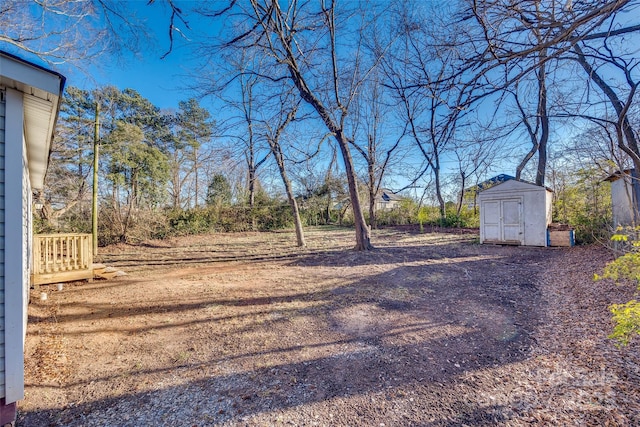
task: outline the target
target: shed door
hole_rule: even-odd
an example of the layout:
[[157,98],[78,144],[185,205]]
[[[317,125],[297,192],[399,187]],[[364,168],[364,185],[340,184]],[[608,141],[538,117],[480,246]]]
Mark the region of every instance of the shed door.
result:
[[513,200],[502,200],[502,214],[503,240],[507,242],[517,242],[522,243],[521,210],[521,202],[518,198]]
[[481,211],[483,219],[484,241],[502,241],[501,232],[501,205],[500,201],[487,200],[483,202],[481,206]]
[[496,200],[489,200],[483,201],[481,206],[482,218],[482,224],[484,232],[484,241],[491,242],[522,244],[524,237],[522,219],[522,198],[512,198],[514,199]]

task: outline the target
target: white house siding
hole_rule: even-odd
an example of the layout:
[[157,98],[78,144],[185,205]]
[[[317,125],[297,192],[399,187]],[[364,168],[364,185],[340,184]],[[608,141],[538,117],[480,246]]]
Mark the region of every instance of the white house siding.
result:
[[[6,93],[4,89],[0,87],[0,223],[4,225],[4,164],[5,130],[5,118],[6,104],[5,97]],[[5,397],[5,341],[4,290],[4,280],[0,280],[0,398]],[[0,277],[4,278],[4,239],[0,237]]]
[[26,334],[26,306],[28,302],[27,294],[29,283],[28,277],[29,273],[27,260],[28,254],[28,239],[26,235],[29,226],[25,224],[28,207],[24,204],[31,198],[24,193],[30,190],[25,164],[26,148],[24,137],[24,99],[22,92],[7,88],[5,115],[6,122],[4,152],[5,161],[1,180],[12,185],[4,187],[4,221],[0,222],[0,245],[11,244],[11,251],[4,251],[3,264],[12,268],[5,268],[2,276],[4,280],[4,309],[5,319],[4,342],[12,344],[4,346],[4,365],[6,374],[4,380],[4,396],[6,403],[16,402],[24,397],[24,341]]
[[31,189],[41,189],[44,182],[55,123],[65,81],[64,76],[0,50],[0,92],[5,96],[1,99],[0,130],[0,424],[13,423],[16,418],[16,402],[24,397],[24,346],[25,342],[32,240],[31,207]]

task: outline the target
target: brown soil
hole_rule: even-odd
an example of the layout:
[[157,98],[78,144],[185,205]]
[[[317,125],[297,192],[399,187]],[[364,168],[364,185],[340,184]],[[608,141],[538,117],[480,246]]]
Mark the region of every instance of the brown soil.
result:
[[115,280],[66,284],[61,292],[50,285],[46,302],[35,298],[30,307],[26,355],[26,399],[20,403],[18,425],[27,426],[256,425],[386,426],[523,425],[640,425],[640,347],[635,343],[619,351],[607,337],[611,327],[607,305],[631,299],[632,288],[592,281],[592,276],[611,256],[601,247],[551,249],[477,245],[477,235],[466,233],[421,233],[406,228],[374,231],[374,252],[352,252],[352,230],[320,228],[307,230],[309,249],[297,250],[293,233],[257,233],[199,236],[152,243],[137,247],[121,245],[102,249],[100,261],[129,273]]

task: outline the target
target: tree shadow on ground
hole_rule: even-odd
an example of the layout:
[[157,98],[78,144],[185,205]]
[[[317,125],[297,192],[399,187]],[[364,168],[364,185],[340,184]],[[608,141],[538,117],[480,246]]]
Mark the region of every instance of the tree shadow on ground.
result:
[[[450,257],[449,262],[436,264],[405,265],[377,274],[372,274],[329,289],[268,297],[249,297],[242,299],[213,298],[199,304],[168,301],[165,307],[148,306],[144,315],[168,311],[177,314],[202,309],[214,303],[229,308],[259,308],[248,313],[236,313],[244,319],[227,337],[213,333],[210,339],[242,339],[242,332],[251,327],[258,333],[281,334],[282,343],[272,348],[258,350],[248,341],[237,354],[213,356],[196,363],[169,364],[162,368],[149,371],[131,369],[116,378],[106,375],[60,386],[89,389],[95,384],[107,381],[127,381],[133,390],[144,376],[163,379],[150,390],[131,391],[117,398],[103,398],[64,407],[20,413],[20,426],[81,426],[104,425],[105,419],[120,426],[245,424],[253,417],[263,417],[255,424],[274,423],[283,418],[299,424],[314,419],[321,425],[378,425],[383,420],[398,425],[489,425],[508,420],[513,415],[508,408],[483,402],[474,384],[465,382],[464,375],[526,360],[531,343],[530,335],[538,321],[537,307],[540,296],[535,284],[538,275],[544,274],[542,252],[528,249],[509,259],[498,247],[487,252],[497,257],[492,261]],[[322,342],[307,340],[291,346],[285,338],[295,332],[295,320],[303,317],[316,319],[317,335],[336,337]],[[59,323],[87,318],[93,320],[128,316],[127,307],[96,306],[91,314],[59,314]],[[221,318],[211,318],[166,325],[186,334],[200,323],[214,330]],[[316,301],[314,308],[287,308],[286,303]],[[266,322],[252,323],[257,314],[266,315],[277,312],[280,316]],[[314,259],[308,258],[295,266],[311,266]]]
[[[496,345],[477,349],[486,356],[470,367],[445,360],[458,361],[460,343],[479,339],[471,333],[419,343],[394,346],[382,343],[384,336],[360,341],[361,350],[303,362],[282,364],[253,370],[249,372],[224,375],[177,384],[164,388],[70,406],[20,414],[20,426],[85,426],[104,425],[104,419],[117,426],[162,425],[210,425],[234,422],[241,424],[247,416],[273,413],[275,422],[277,415],[293,410],[304,415],[305,407],[318,403],[348,401],[351,407],[348,412],[341,414],[342,419],[339,425],[369,425],[389,417],[384,408],[405,405],[408,401],[425,400],[420,406],[432,410],[400,414],[405,425],[452,425],[507,417],[495,407],[490,412],[473,402],[460,403],[462,396],[456,392],[457,382],[456,378],[465,372],[517,361],[523,357],[522,352],[514,353],[510,345],[497,341]],[[172,373],[178,377],[191,367],[173,368]],[[331,425],[331,420],[324,415],[320,425]],[[310,420],[314,418],[312,410],[306,414]],[[375,404],[372,400],[380,400],[384,404]]]
[[[177,246],[165,247],[157,245],[146,245],[144,254],[134,248],[129,251],[110,253],[101,253],[99,257],[100,261],[111,266],[123,269],[134,269],[140,267],[169,267],[189,265],[193,266],[236,262],[247,263],[280,261],[313,265],[322,265],[328,259],[341,261],[339,265],[368,265],[378,263],[390,263],[394,257],[393,252],[397,251],[397,255],[420,251],[438,256],[438,251],[456,250],[461,243],[467,244],[473,240],[474,234],[458,234],[430,235],[421,233],[409,233],[393,229],[384,231],[379,241],[374,241],[375,250],[360,252],[352,250],[350,240],[328,233],[328,240],[323,242],[322,234],[317,232],[308,238],[312,243],[302,249],[278,235],[277,243],[254,242],[220,243],[213,242],[203,246]],[[393,245],[396,241],[417,237],[435,240],[417,241],[411,244]],[[247,247],[252,248],[247,252]]]

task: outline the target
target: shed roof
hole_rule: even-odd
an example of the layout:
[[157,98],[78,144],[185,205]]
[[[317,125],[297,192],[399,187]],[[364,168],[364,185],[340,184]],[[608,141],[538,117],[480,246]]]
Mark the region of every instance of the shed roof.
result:
[[474,190],[482,191],[483,190],[496,185],[500,183],[507,182],[505,181],[516,179],[512,176],[507,174],[500,174],[481,182],[474,186],[467,189],[467,191]]
[[529,182],[515,179],[511,179],[500,183],[480,192],[480,195],[486,194],[490,194],[495,192],[510,191],[534,191],[545,190],[549,192],[553,192],[554,191],[545,186],[540,186],[536,184]]
[[54,130],[65,82],[65,77],[57,73],[3,51],[0,51],[0,85],[23,93],[24,111],[24,134],[32,189],[42,189],[49,159]]

